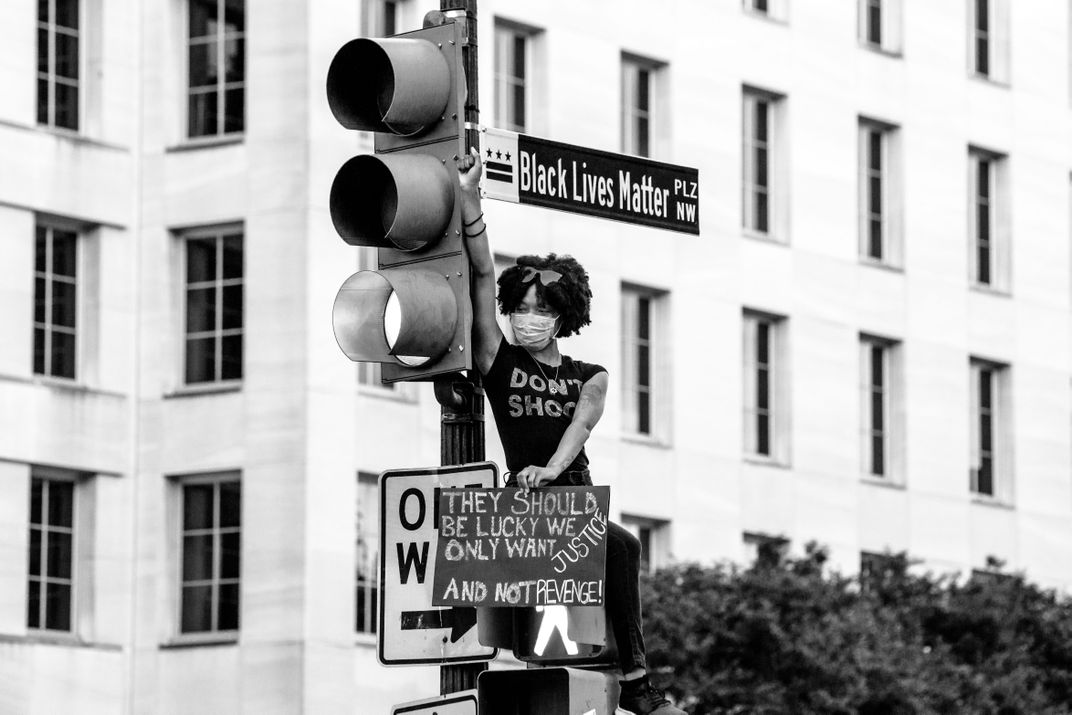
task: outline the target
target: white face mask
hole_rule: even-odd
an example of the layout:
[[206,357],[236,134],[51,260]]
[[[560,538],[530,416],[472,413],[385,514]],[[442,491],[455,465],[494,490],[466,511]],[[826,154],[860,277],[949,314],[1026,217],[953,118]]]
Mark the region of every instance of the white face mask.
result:
[[515,313],[510,316],[511,326],[517,341],[520,345],[531,351],[537,352],[545,348],[552,339],[557,318],[526,313]]

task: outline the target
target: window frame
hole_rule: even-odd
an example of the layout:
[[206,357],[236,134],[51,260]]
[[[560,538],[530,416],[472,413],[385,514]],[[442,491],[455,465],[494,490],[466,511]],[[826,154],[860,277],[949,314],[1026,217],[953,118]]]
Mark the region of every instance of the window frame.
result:
[[[1010,75],[1009,31],[1010,9],[1008,0],[967,0],[967,68],[969,76],[978,80],[1007,87]],[[986,29],[980,29],[979,16],[980,4],[984,4],[986,11]],[[979,41],[985,42],[985,62],[980,64]]]
[[[52,629],[42,625],[31,626],[29,620],[29,594],[30,582],[33,578],[28,560],[33,539],[27,538],[26,607],[24,622],[28,634],[36,638],[64,642],[80,642],[79,625],[82,618],[84,593],[88,587],[83,582],[88,574],[81,557],[83,542],[86,538],[86,519],[83,513],[86,501],[82,486],[85,475],[74,471],[37,466],[30,468],[26,526],[28,535],[33,531],[35,525],[32,507],[33,482],[40,480],[51,487],[52,483],[71,484],[71,526],[62,528],[71,535],[70,564],[69,592],[68,612],[70,621],[67,629]],[[47,538],[41,542],[41,574],[39,578],[46,583],[57,579],[47,575]],[[39,607],[42,624],[47,623],[47,599],[43,599]],[[47,513],[46,502],[42,502],[42,517]],[[47,526],[42,531],[57,530],[57,527]]]
[[[77,28],[61,27],[56,22],[56,5],[59,0],[45,0],[48,4],[49,19],[42,22],[40,12],[36,13],[35,28],[37,32],[36,46],[38,63],[38,67],[35,72],[36,94],[35,121],[37,125],[53,131],[75,134],[80,134],[83,130],[85,105],[84,94],[86,62],[85,39],[84,35],[86,19],[85,3],[80,0],[69,0],[75,5]],[[75,63],[76,79],[65,78],[60,83],[56,68],[58,61],[57,44],[56,37],[58,33],[74,37],[77,44]],[[56,88],[59,83],[74,88],[74,96],[75,108],[72,127],[60,125],[56,123],[57,97]],[[46,33],[48,46],[46,50],[48,68],[43,73],[40,69],[41,50],[40,45],[40,33],[43,29]],[[41,104],[40,83],[42,79],[46,82],[47,90],[45,117],[43,122],[40,117]]]
[[[623,281],[620,289],[621,303],[621,329],[620,357],[622,361],[622,433],[631,439],[668,445],[671,433],[670,420],[670,397],[669,376],[666,369],[667,323],[669,292]],[[637,353],[642,347],[647,349],[647,385],[641,385],[639,372],[642,363]],[[641,303],[647,304],[647,337],[639,336],[641,326],[639,311]],[[643,430],[642,395],[646,395],[647,431]]]
[[[894,57],[902,57],[901,28],[902,0],[858,0],[857,7],[858,24],[857,31],[857,39],[862,48]],[[874,7],[878,7],[879,17],[879,37],[877,41],[872,38],[871,29],[871,17],[870,12]]]
[[[532,130],[533,82],[532,74],[534,54],[533,42],[538,30],[496,17],[494,25],[493,95],[495,125],[503,129],[523,133]],[[516,86],[521,86],[522,110],[523,115],[518,122],[511,109],[512,93],[506,91]],[[517,62],[516,45],[520,41],[523,45],[521,51],[523,71],[521,77],[517,77],[516,66]],[[509,48],[510,62],[505,63],[504,54]],[[513,68],[508,71],[506,64]]]
[[[85,325],[85,308],[84,283],[87,278],[84,274],[85,227],[73,222],[38,215],[34,223],[33,310],[31,325],[31,373],[38,379],[74,384],[82,380],[82,353]],[[55,237],[57,231],[72,235],[73,253],[72,263],[74,274],[70,276],[62,276],[59,282],[72,285],[73,311],[74,327],[55,325],[53,318],[54,285],[56,281],[53,262]],[[52,341],[55,331],[72,336],[72,376],[57,374],[53,371],[54,360]],[[41,230],[45,231],[46,248],[45,263],[46,271],[37,271],[37,241]],[[37,321],[36,308],[38,296],[37,283],[39,279],[45,280],[45,292],[44,323]],[[44,364],[41,373],[36,369],[37,330],[44,330]]]
[[[782,466],[790,466],[790,420],[789,389],[785,379],[789,372],[785,369],[788,355],[788,317],[744,307],[742,314],[742,452],[746,460]],[[759,373],[762,366],[758,356],[760,326],[767,327],[767,359],[765,366],[768,384],[766,392],[768,406],[760,406]],[[758,423],[761,411],[765,411],[767,418],[767,452],[762,451],[761,434]]]
[[[1014,496],[1013,490],[1012,451],[1010,408],[1010,393],[1011,367],[1007,364],[973,356],[969,358],[970,428],[969,455],[969,492],[973,499],[989,503],[1011,504]],[[991,467],[989,492],[981,489],[979,472],[984,452],[988,452]],[[981,393],[983,370],[989,374],[991,381],[989,387],[989,405],[984,407]],[[983,447],[983,421],[989,416],[989,451]]]
[[[378,494],[379,484],[379,475],[373,472],[359,471],[356,478],[357,490],[357,501],[355,573],[355,632],[358,638],[373,638],[377,636],[378,622],[379,597],[382,591],[379,581],[380,569],[378,508],[379,504]],[[370,529],[364,529],[362,524],[363,510],[362,499],[363,487],[366,494],[370,492],[373,496],[370,512],[375,520]],[[371,578],[361,578],[361,549],[364,537],[370,545],[365,567],[370,570]],[[365,591],[365,623],[361,624],[361,595],[363,587]]]
[[[171,539],[172,587],[170,591],[173,600],[170,645],[189,645],[238,642],[241,631],[244,600],[243,593],[243,581],[245,541],[242,533],[244,529],[244,481],[239,470],[179,475],[169,475],[168,482],[171,495]],[[219,575],[222,547],[219,523],[219,486],[226,483],[237,483],[239,491],[239,515],[237,527],[224,527],[228,529],[237,529],[239,545],[238,577],[234,580],[238,588],[238,628],[183,632],[182,627],[184,578],[183,571],[185,526],[184,513],[185,487],[193,485],[214,484],[214,513],[212,530],[213,538],[213,566],[212,583],[214,595],[209,603],[212,610],[211,621],[217,622],[219,609],[218,582],[224,580]]]
[[652,574],[671,563],[670,546],[672,524],[670,520],[637,515],[629,513],[621,513],[620,525],[640,541],[641,545],[639,568],[642,573]]
[[[1007,209],[1008,195],[1006,177],[1008,159],[1007,155],[972,145],[968,146],[968,246],[969,284],[975,289],[1005,294],[1011,293],[1011,250]],[[980,255],[982,239],[980,233],[979,210],[982,199],[980,195],[980,164],[987,161],[986,232],[986,243],[988,280],[982,280],[980,273]]]
[[756,567],[759,563],[760,550],[765,546],[770,546],[775,549],[778,555],[779,563],[783,562],[788,557],[791,546],[791,540],[783,535],[773,535],[762,532],[745,530],[741,533],[742,562],[747,568]]
[[[362,0],[361,34],[366,37],[376,38],[381,37],[387,37],[397,34],[407,0]],[[391,13],[387,12],[387,7],[391,7]],[[390,23],[394,27],[387,27]]]
[[[903,204],[901,180],[899,129],[896,125],[860,116],[858,124],[858,255],[863,263],[900,270],[903,265]],[[871,183],[876,177],[880,183],[879,244],[878,256],[873,255],[873,238],[871,234],[873,214]],[[873,141],[878,138],[879,167],[874,166],[874,148]]]
[[[784,129],[787,96],[748,85],[742,85],[741,102],[741,231],[747,237],[789,245],[787,144]],[[761,104],[765,124],[763,137],[759,136],[757,118]],[[759,149],[764,150],[765,166],[761,172],[754,152]],[[765,212],[761,214],[756,207],[757,197],[762,193],[765,197]],[[765,226],[759,225],[765,220]]]
[[[664,132],[668,125],[663,115],[666,105],[664,99],[667,63],[658,60],[623,51],[620,60],[619,110],[620,124],[620,149],[622,153],[652,159],[663,155],[665,147]],[[645,72],[648,79],[647,90],[647,109],[638,108],[633,100],[637,97],[632,80],[638,79],[641,72]],[[644,152],[634,120],[643,119],[647,121],[647,152]]]
[[[186,230],[177,234],[181,242],[180,257],[181,312],[180,378],[181,392],[211,391],[241,387],[246,375],[247,283],[246,260],[246,234],[244,226],[241,222]],[[211,330],[189,332],[190,300],[191,284],[189,280],[189,242],[207,239],[214,239],[216,243],[216,275],[211,282],[211,287],[215,290],[214,311],[215,321]],[[210,333],[213,340],[213,379],[190,382],[188,378],[188,344],[191,339],[205,339]],[[223,328],[223,288],[240,284],[242,305],[241,328]],[[223,241],[238,236],[242,247],[242,273],[240,278],[223,278]],[[236,336],[240,337],[241,352],[240,375],[236,378],[223,378],[223,339]],[[196,281],[193,290],[208,287],[209,281]]]
[[[227,0],[215,0],[217,31],[214,35],[191,37],[192,28],[190,22],[191,9],[193,0],[185,0],[183,21],[185,29],[183,44],[184,58],[183,106],[185,110],[183,121],[183,136],[185,142],[192,145],[225,142],[241,140],[246,132],[248,115],[248,49],[247,44],[248,9],[246,0],[242,0],[242,30],[235,32],[226,33],[224,19]],[[214,45],[217,62],[217,79],[211,90],[196,91],[192,85],[191,48],[195,45]],[[214,131],[197,134],[193,133],[192,99],[194,95],[205,95],[216,93],[216,125]],[[241,42],[242,80],[227,82],[225,67],[227,42],[236,40]],[[242,94],[241,128],[227,131],[226,97],[229,90],[240,89]],[[211,85],[199,85],[199,89]],[[215,40],[204,40],[212,36]]]
[[[905,473],[904,464],[905,429],[904,420],[902,357],[903,344],[895,339],[864,333],[859,333],[859,383],[861,476],[865,480],[892,486],[903,486]],[[872,449],[875,428],[871,418],[873,405],[871,400],[875,385],[871,369],[874,349],[880,349],[883,373],[882,423],[883,457],[882,473],[876,473],[873,469],[874,456]]]

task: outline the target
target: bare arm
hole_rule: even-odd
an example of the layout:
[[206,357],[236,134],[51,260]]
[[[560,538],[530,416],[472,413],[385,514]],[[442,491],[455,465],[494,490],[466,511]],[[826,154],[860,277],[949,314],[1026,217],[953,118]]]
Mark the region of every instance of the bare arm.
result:
[[459,161],[461,193],[461,212],[463,227],[463,239],[467,246],[472,276],[471,295],[474,321],[472,335],[474,364],[481,374],[486,374],[490,369],[501,341],[502,335],[495,317],[495,270],[485,223],[483,219],[478,183],[482,172],[482,164],[478,151],[473,149],[471,155]]
[[583,447],[603,414],[608,383],[608,374],[601,371],[584,383],[570,424],[560,440],[558,447],[545,467],[530,465],[519,471],[517,477],[518,484],[525,491],[532,487],[542,486],[554,480],[571,464]]

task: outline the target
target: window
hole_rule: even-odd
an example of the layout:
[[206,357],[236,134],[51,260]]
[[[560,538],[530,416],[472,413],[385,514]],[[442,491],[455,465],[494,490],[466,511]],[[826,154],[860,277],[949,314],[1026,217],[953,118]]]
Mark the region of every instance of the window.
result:
[[771,19],[784,21],[787,17],[788,4],[788,0],[743,0],[743,6],[746,11]]
[[746,454],[783,463],[787,462],[788,450],[786,391],[783,382],[782,357],[785,323],[783,318],[746,310],[743,316],[744,373],[743,378],[744,394],[743,398],[744,444]]
[[73,479],[40,475],[36,472],[31,476],[27,622],[28,629],[44,631],[71,632],[73,624],[73,597],[75,566],[75,483]]
[[744,562],[750,566],[759,567],[771,567],[776,566],[782,562],[788,554],[790,541],[786,538],[781,536],[772,536],[767,534],[754,532],[745,532],[742,536]]
[[1008,7],[1007,0],[968,0],[969,32],[969,70],[975,76],[999,82],[1008,81],[1008,42],[1007,38],[1008,16]]
[[185,383],[190,384],[240,380],[242,376],[243,350],[243,236],[239,229],[190,233],[186,236],[185,327]]
[[649,158],[654,155],[659,132],[662,128],[659,122],[657,99],[659,90],[658,79],[663,73],[662,65],[654,61],[623,54],[622,59],[622,152]]
[[667,296],[649,289],[623,286],[622,297],[623,428],[626,432],[661,439],[666,437],[665,423],[666,407],[660,402],[665,392],[661,387],[660,309]]
[[871,589],[899,575],[903,574],[907,565],[907,560],[890,553],[878,553],[862,551],[860,555],[860,568],[859,579],[861,588],[866,591]]
[[743,204],[743,225],[746,231],[752,234],[778,239],[785,229],[783,218],[785,202],[784,188],[780,179],[784,170],[778,132],[779,116],[785,99],[767,92],[745,88],[743,94],[742,168]]
[[528,88],[527,84],[530,64],[529,33],[514,26],[501,23],[495,25],[495,114],[496,126],[518,132],[525,132],[528,124]]
[[858,0],[858,31],[859,41],[867,48],[895,54],[900,52],[900,26],[901,0]]
[[641,547],[639,571],[647,573],[653,573],[669,563],[669,521],[622,514],[621,525],[639,540]]
[[1007,424],[1005,390],[1008,374],[1008,366],[973,358],[970,362],[971,388],[971,428],[970,491],[976,495],[1006,500],[1010,498],[1011,492],[1006,465],[1011,463],[1006,453],[1008,442],[1006,435]]
[[901,432],[900,427],[894,419],[896,402],[899,396],[899,344],[883,338],[860,335],[861,384],[861,431],[862,469],[864,475],[884,479],[896,478],[899,473]]
[[363,35],[369,37],[385,37],[394,35],[398,33],[398,29],[403,0],[363,0],[363,16],[362,21]]
[[38,0],[37,42],[37,122],[42,125],[73,130],[79,130],[80,48],[80,14],[79,0]]
[[230,134],[244,132],[245,84],[245,19],[244,0],[189,0],[188,55],[188,134],[190,138]]
[[1003,207],[1004,156],[981,149],[971,148],[969,152],[969,211],[971,280],[975,285],[1006,291],[1008,279],[1007,256],[1007,232]]
[[379,561],[378,477],[375,473],[359,472],[357,487],[357,545],[356,584],[356,632],[376,634],[377,626],[377,602],[378,594],[377,577]]
[[239,479],[233,474],[208,475],[184,479],[181,485],[181,535],[180,634],[233,632],[239,630],[241,551],[241,488]]
[[899,183],[896,178],[898,171],[895,153],[897,132],[893,126],[861,118],[859,125],[859,179],[860,255],[862,259],[887,265],[899,265],[901,249],[900,235],[901,231]]
[[33,369],[35,374],[74,379],[76,375],[77,269],[77,232],[39,223],[36,227],[35,247],[34,298],[34,340]]

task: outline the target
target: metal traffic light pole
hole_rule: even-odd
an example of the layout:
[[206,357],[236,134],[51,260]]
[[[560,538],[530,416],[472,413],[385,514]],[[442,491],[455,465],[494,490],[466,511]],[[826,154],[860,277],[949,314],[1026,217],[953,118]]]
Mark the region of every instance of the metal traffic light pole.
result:
[[[484,419],[484,392],[475,368],[468,378],[457,373],[435,381],[435,396],[441,407],[441,465],[452,465],[485,460]],[[465,105],[466,149],[479,145],[478,125],[479,121],[478,86],[477,0],[440,0],[440,12],[464,12],[464,33],[463,60],[467,89]],[[488,669],[485,662],[440,666],[440,691],[442,695],[476,688],[478,674]]]

